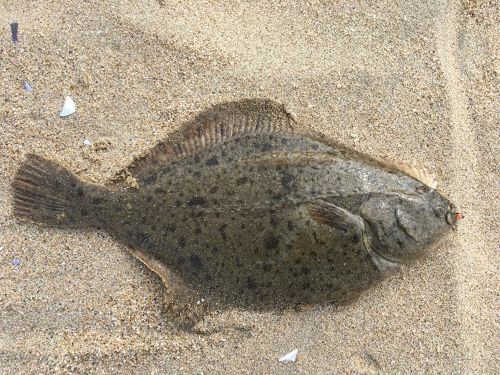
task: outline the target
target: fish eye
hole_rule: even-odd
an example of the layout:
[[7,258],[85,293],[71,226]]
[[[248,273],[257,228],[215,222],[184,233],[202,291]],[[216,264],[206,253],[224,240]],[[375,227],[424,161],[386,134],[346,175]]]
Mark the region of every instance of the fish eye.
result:
[[454,224],[454,216],[453,212],[449,210],[446,214],[446,222],[450,225]]
[[424,185],[421,185],[416,188],[417,193],[418,192],[421,193],[425,193],[430,191],[430,189],[428,186]]
[[436,207],[432,209],[436,217],[441,217],[445,216],[446,210],[442,207]]

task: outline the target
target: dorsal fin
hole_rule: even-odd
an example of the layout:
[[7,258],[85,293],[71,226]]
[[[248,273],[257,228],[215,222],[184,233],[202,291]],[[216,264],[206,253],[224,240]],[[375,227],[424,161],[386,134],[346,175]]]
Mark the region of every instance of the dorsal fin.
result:
[[401,162],[384,160],[380,158],[375,158],[376,160],[390,168],[398,170],[411,177],[423,183],[433,189],[437,189],[437,182],[434,176],[430,173],[423,169]]
[[283,105],[268,99],[245,99],[243,100],[218,104],[200,113],[193,119],[185,123],[176,131],[169,136],[167,140],[160,142],[145,154],[135,159],[125,172],[121,171],[120,176],[128,175],[140,181],[151,173],[155,167],[166,164],[209,147],[246,134],[273,133],[277,132],[284,133],[295,133],[296,123],[291,114],[286,111]]

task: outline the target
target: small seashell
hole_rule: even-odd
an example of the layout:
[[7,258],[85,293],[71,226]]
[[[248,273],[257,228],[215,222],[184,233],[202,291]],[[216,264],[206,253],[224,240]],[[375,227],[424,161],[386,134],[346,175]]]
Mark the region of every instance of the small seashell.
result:
[[92,142],[90,140],[86,139],[83,141],[83,144],[86,146],[92,146]]
[[292,351],[279,359],[279,362],[286,363],[291,362],[295,362],[297,357],[298,349],[296,349]]
[[64,117],[68,116],[72,114],[76,111],[76,107],[74,102],[71,97],[67,96],[65,101],[60,113],[60,117]]
[[24,90],[27,92],[31,92],[33,89],[30,83],[26,81],[24,84]]

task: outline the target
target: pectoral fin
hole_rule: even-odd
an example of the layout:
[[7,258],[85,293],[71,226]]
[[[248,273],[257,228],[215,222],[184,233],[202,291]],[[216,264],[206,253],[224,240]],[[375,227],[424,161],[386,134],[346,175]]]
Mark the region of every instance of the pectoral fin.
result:
[[307,203],[306,206],[311,217],[318,222],[334,227],[342,231],[352,239],[358,240],[362,240],[363,245],[375,264],[382,274],[389,274],[400,268],[399,264],[391,261],[381,256],[371,248],[365,229],[364,221],[361,217],[331,203],[320,200]]
[[317,200],[306,204],[310,216],[318,222],[332,226],[344,232],[355,234],[361,236],[364,229],[364,224],[362,219],[358,216],[346,210],[331,203],[321,200]]

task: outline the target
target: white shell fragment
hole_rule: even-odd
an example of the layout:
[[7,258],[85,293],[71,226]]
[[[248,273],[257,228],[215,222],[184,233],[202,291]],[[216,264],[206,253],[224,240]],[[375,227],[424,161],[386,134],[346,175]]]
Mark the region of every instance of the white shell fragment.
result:
[[86,139],[83,141],[83,144],[86,146],[92,146],[92,142],[90,140]]
[[287,354],[279,359],[279,362],[286,363],[291,362],[295,362],[297,357],[298,349],[296,349],[291,352]]
[[67,96],[65,101],[60,113],[60,117],[64,117],[68,116],[72,114],[76,111],[76,107],[74,102],[71,97]]

